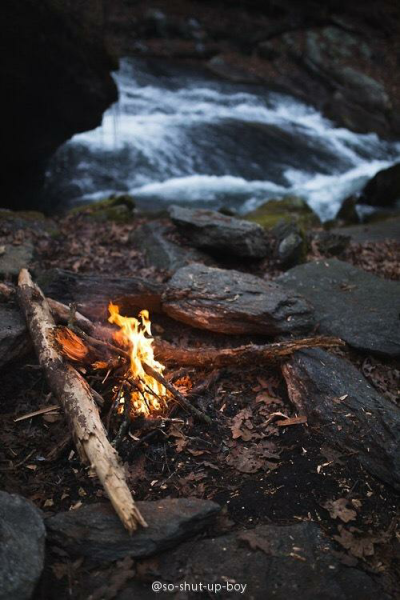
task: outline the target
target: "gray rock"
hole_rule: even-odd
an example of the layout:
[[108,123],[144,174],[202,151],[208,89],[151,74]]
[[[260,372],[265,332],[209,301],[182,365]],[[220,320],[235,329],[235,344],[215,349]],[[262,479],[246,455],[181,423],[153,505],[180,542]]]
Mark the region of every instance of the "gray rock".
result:
[[21,245],[7,245],[0,247],[0,277],[11,276],[16,278],[22,268],[27,268],[33,259],[33,247],[29,242]]
[[400,200],[400,162],[390,167],[380,171],[369,181],[363,190],[359,199],[359,203],[376,206],[388,207],[393,205],[398,200]]
[[20,311],[16,306],[0,304],[0,369],[10,362],[21,358],[28,353],[31,347],[31,342],[28,333],[25,321]]
[[178,269],[194,262],[202,262],[208,264],[212,262],[209,256],[192,248],[183,246],[176,243],[169,239],[170,228],[157,222],[149,222],[139,227],[132,232],[131,239],[134,246],[145,252],[146,257],[148,264],[157,268],[168,271],[172,273]]
[[295,220],[290,221],[281,221],[272,229],[271,234],[277,239],[277,245],[275,251],[275,256],[283,267],[291,267],[304,261],[306,257],[307,247],[307,243],[304,235]]
[[348,246],[350,242],[350,237],[342,234],[329,231],[323,231],[316,233],[313,237],[313,241],[317,244],[319,252],[324,255],[329,256],[339,256],[345,251]]
[[366,242],[376,242],[392,240],[399,241],[400,239],[400,217],[390,219],[373,223],[363,224],[334,229],[332,232],[350,237],[352,241],[361,243]]
[[140,529],[131,536],[126,531],[111,506],[107,504],[96,504],[85,506],[76,510],[58,514],[45,520],[50,542],[75,555],[85,556],[94,561],[115,561],[127,556],[138,558],[149,556],[175,546],[180,542],[196,534],[207,526],[221,509],[215,502],[191,498],[192,499],[168,499],[151,502],[137,502],[137,506],[150,527]]
[[237,271],[212,268],[197,264],[178,270],[168,283],[162,298],[162,307],[164,312],[173,318],[195,327],[221,333],[234,334],[250,334],[275,335],[289,333],[302,333],[310,330],[314,324],[313,309],[309,302],[300,295],[275,283],[267,282],[255,276]]
[[318,333],[338,336],[358,350],[396,357],[400,355],[400,322],[399,318],[400,300],[400,283],[382,279],[361,270],[347,263],[334,259],[311,262],[295,267],[276,280],[279,284],[301,294],[312,303],[315,309],[315,318],[319,325]]
[[307,414],[309,424],[322,430],[324,439],[330,444],[336,445],[347,452],[354,451],[362,464],[369,472],[400,490],[400,412],[395,404],[378,393],[350,362],[319,349],[299,351],[284,365],[283,370],[291,399],[301,414]]
[[29,600],[31,597],[42,572],[44,564],[45,542],[45,529],[40,512],[30,503],[20,496],[0,491],[0,600]]
[[[189,599],[204,598],[214,595],[226,599],[248,598],[252,600],[285,600],[297,598],[304,600],[366,600],[387,599],[386,595],[369,575],[363,571],[343,565],[335,555],[332,545],[315,523],[306,522],[299,524],[282,526],[276,525],[259,526],[253,530],[236,532],[219,537],[183,544],[175,550],[159,556],[157,560],[157,577],[152,578],[164,583],[172,582],[176,585],[190,583],[194,585],[193,591],[182,588],[185,592],[184,597]],[[133,582],[118,596],[118,600],[129,600],[133,597],[150,598],[146,591],[152,586]],[[221,584],[218,593],[211,589],[211,584]],[[167,598],[172,595],[160,592],[157,597]],[[200,584],[210,585],[209,591],[205,588],[200,592]],[[246,586],[244,593],[240,591],[240,586]],[[238,589],[227,587],[228,583]]]
[[169,212],[172,220],[184,236],[188,239],[190,244],[214,254],[259,259],[263,258],[268,254],[269,245],[262,227],[254,223],[228,216],[212,210],[196,209],[190,209],[172,205]]

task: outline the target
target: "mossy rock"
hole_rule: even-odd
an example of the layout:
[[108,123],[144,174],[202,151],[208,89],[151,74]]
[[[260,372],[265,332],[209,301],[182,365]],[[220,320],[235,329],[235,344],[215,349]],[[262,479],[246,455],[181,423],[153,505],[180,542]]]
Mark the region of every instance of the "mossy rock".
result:
[[18,220],[34,222],[40,221],[43,222],[46,218],[44,214],[38,211],[33,211],[35,210],[29,211],[30,210],[24,211],[14,211],[6,209],[0,209],[0,220]]
[[134,214],[135,202],[129,194],[122,194],[120,195],[113,195],[108,198],[86,205],[76,207],[71,210],[69,214],[85,214],[98,221],[112,221],[122,223],[133,219]]
[[320,219],[302,198],[295,196],[287,196],[281,199],[272,199],[266,202],[254,211],[246,215],[244,218],[250,221],[257,223],[266,229],[270,229],[276,226],[279,222],[284,221],[289,223],[295,221],[302,229],[306,230],[315,227],[320,227],[321,223]]

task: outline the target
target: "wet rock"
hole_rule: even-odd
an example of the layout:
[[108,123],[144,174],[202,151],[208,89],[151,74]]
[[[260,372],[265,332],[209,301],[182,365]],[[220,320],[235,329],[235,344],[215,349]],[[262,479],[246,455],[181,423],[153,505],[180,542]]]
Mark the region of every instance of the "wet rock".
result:
[[395,404],[377,392],[350,362],[319,349],[299,351],[283,367],[284,375],[288,386],[289,396],[301,414],[307,414],[309,426],[316,426],[323,434],[324,439],[330,444],[336,445],[346,452],[355,452],[363,467],[374,475],[400,490],[400,455],[398,451],[400,440],[400,412]]
[[4,367],[8,363],[21,358],[27,354],[31,348],[31,344],[25,321],[18,307],[11,305],[0,304],[0,368]]
[[268,254],[269,246],[263,229],[258,225],[210,210],[198,209],[190,209],[178,206],[172,206],[170,210],[170,217],[179,230],[188,240],[190,244],[216,255],[220,255],[259,259],[263,258]]
[[20,496],[0,491],[0,600],[30,600],[44,567],[45,539],[45,529],[40,512],[30,503]]
[[277,225],[280,221],[291,222],[295,222],[303,229],[307,229],[313,227],[317,227],[321,225],[319,218],[302,198],[294,196],[288,196],[281,199],[271,199],[252,212],[246,215],[247,220],[257,223],[263,227],[269,229]]
[[195,327],[221,333],[234,334],[247,334],[276,335],[288,333],[304,333],[313,327],[314,321],[312,305],[300,295],[271,282],[267,282],[255,276],[233,270],[224,270],[196,264],[178,270],[168,283],[162,299],[162,310],[171,317]]
[[175,546],[182,541],[193,536],[210,524],[221,508],[214,502],[192,498],[190,499],[167,499],[150,502],[137,502],[139,510],[150,526],[140,529],[131,536],[126,531],[111,506],[107,504],[95,504],[86,506],[76,510],[58,514],[46,520],[49,541],[74,555],[85,556],[94,561],[113,561],[129,556],[136,558],[150,556]]
[[[305,522],[300,524],[283,526],[275,525],[259,526],[252,530],[241,531],[215,538],[183,544],[173,551],[165,553],[153,560],[152,571],[158,574],[151,579],[178,585],[193,584],[192,590],[182,587],[186,598],[193,599],[217,594],[222,598],[234,598],[243,597],[255,600],[286,600],[296,598],[303,600],[354,600],[359,597],[365,600],[374,600],[378,597],[388,600],[385,594],[370,576],[363,571],[345,566],[336,557],[332,545],[315,523]],[[146,593],[152,585],[135,581],[119,596],[118,600],[130,600],[135,590],[135,597],[150,598]],[[170,593],[158,594],[161,598],[170,597]],[[221,584],[220,588],[211,588],[211,584]],[[209,590],[199,585],[210,585]],[[142,571],[147,569],[145,562]]]
[[5,277],[10,276],[16,278],[22,268],[28,268],[33,258],[34,249],[31,243],[25,243],[20,245],[10,245],[0,246],[0,277]]
[[359,198],[359,203],[375,206],[388,207],[393,206],[400,198],[400,162],[390,167],[380,171],[369,181],[363,190]]
[[340,337],[353,347],[362,351],[391,356],[400,356],[400,328],[399,313],[400,283],[382,279],[336,259],[321,260],[294,267],[278,279],[277,283],[301,294],[313,304],[319,333]]
[[201,252],[189,247],[180,245],[171,239],[172,228],[161,224],[157,222],[149,222],[139,227],[132,232],[130,239],[135,247],[145,252],[147,263],[151,266],[173,273],[180,268],[194,262],[199,262],[209,264],[213,262],[209,256]]

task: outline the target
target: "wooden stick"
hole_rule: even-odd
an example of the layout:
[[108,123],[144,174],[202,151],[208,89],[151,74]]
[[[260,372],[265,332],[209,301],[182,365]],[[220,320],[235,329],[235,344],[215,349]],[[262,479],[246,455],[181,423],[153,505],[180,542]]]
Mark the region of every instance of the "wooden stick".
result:
[[155,358],[164,364],[175,364],[205,368],[210,366],[217,368],[232,366],[238,367],[269,362],[276,362],[286,358],[298,350],[309,348],[330,348],[344,346],[345,342],[338,338],[330,337],[313,337],[261,345],[247,345],[234,348],[224,348],[220,349],[207,347],[191,348],[176,347],[166,342],[158,340],[154,340]]
[[18,299],[25,316],[35,349],[40,363],[45,373],[50,389],[61,404],[67,417],[80,458],[94,469],[108,495],[113,506],[126,529],[132,533],[139,524],[145,527],[147,525],[134,502],[126,482],[124,472],[117,453],[108,440],[89,386],[80,374],[69,364],[63,360],[54,338],[56,326],[46,299],[38,286],[34,284],[27,269],[21,269],[18,282]]
[[207,424],[211,424],[212,420],[209,416],[194,406],[170,383],[159,373],[150,366],[143,362],[143,368],[146,372],[146,373],[152,377],[166,388],[172,395],[180,405],[191,413],[194,417],[203,422]]

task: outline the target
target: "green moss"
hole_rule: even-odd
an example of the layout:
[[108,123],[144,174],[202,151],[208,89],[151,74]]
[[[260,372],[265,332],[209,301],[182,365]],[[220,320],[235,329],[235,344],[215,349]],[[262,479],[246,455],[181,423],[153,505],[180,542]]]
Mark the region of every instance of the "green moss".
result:
[[43,222],[46,219],[44,214],[38,211],[13,211],[5,209],[0,209],[0,220],[14,220],[33,221],[39,221]]
[[95,220],[102,221],[111,221],[123,223],[132,219],[133,217],[133,211],[135,207],[135,203],[132,197],[128,194],[123,194],[119,195],[113,195],[103,200],[86,205],[76,207],[71,210],[69,214],[84,214],[89,216]]
[[257,209],[244,217],[247,220],[258,223],[266,229],[270,229],[276,226],[279,222],[284,221],[289,223],[295,221],[299,226],[305,230],[315,227],[320,227],[321,223],[319,218],[312,210],[303,199],[295,196],[288,196],[281,199],[272,199],[265,203]]

